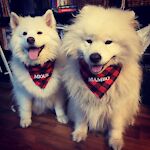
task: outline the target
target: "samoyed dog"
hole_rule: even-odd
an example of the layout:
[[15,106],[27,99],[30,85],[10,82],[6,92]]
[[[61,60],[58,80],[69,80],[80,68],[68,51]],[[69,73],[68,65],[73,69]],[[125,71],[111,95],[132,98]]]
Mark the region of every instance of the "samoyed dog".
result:
[[114,8],[110,8],[106,9],[101,7],[87,5],[82,9],[80,13],[76,18],[73,24],[69,28],[63,40],[62,48],[68,58],[63,77],[70,97],[68,108],[68,115],[75,125],[75,129],[72,134],[73,138],[73,141],[79,142],[86,139],[88,128],[91,130],[108,131],[109,145],[115,150],[120,150],[123,145],[123,134],[127,126],[132,123],[134,117],[138,111],[139,107],[141,76],[142,76],[141,69],[139,62],[142,46],[140,39],[136,32],[135,28],[137,27],[138,23],[135,19],[135,14],[131,11],[125,11]]
[[20,126],[24,128],[30,126],[31,122],[32,111],[38,114],[43,112],[49,108],[54,108],[56,113],[57,120],[62,123],[67,123],[67,118],[64,111],[64,107],[63,90],[61,84],[61,80],[60,73],[61,69],[59,63],[58,48],[60,45],[60,40],[56,30],[56,23],[53,14],[51,10],[47,10],[43,16],[31,17],[30,16],[26,17],[20,17],[16,14],[12,12],[11,17],[10,23],[12,30],[12,37],[10,43],[13,55],[11,62],[11,67],[13,74],[13,90],[18,106],[19,104],[20,122]]

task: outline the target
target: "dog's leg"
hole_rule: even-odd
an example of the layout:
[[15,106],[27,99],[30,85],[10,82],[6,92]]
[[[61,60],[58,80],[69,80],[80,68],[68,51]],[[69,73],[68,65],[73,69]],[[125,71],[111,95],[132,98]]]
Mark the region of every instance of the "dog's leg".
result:
[[15,95],[16,97],[17,103],[19,106],[20,123],[20,125],[23,129],[24,128],[28,127],[31,123],[32,121],[31,122],[32,108],[32,100],[30,96],[26,93],[18,89],[15,91]]
[[110,147],[111,147],[115,150],[121,150],[121,149],[123,146],[123,134],[125,130],[125,129],[129,124],[129,122],[133,121],[135,114],[139,111],[139,107],[138,96],[136,96],[134,97],[136,98],[131,100],[130,98],[128,99],[122,100],[124,99],[120,99],[120,104],[116,107],[113,109],[113,113],[111,117],[111,128],[109,134],[109,143]]
[[85,141],[85,140],[87,136],[88,126],[86,122],[87,121],[81,120],[83,121],[79,120],[81,121],[77,120],[76,119],[75,125],[75,129],[72,133],[73,139],[73,141],[80,142],[81,141]]
[[75,107],[75,105],[71,108],[74,109],[74,113],[75,113],[74,115],[75,129],[72,133],[73,141],[80,142],[80,141],[84,141],[86,139],[88,130],[88,126],[84,116],[81,110],[79,109],[81,108]]
[[123,132],[124,132],[127,120],[122,116],[124,115],[120,115],[119,112],[119,111],[115,113],[112,118],[111,124],[111,128],[109,132],[109,145],[112,149],[113,147],[113,150],[121,150],[123,146]]
[[64,104],[65,102],[61,93],[59,93],[58,95],[57,93],[55,104],[54,105],[57,118],[58,122],[66,124],[67,122],[68,124],[68,118],[65,114],[65,108]]
[[75,127],[75,128],[73,132],[72,133],[72,137],[73,141],[80,142],[80,141],[84,141],[86,139],[88,130],[88,126],[83,113],[79,107],[80,106],[77,106],[76,100],[72,98],[70,98],[68,105],[68,110],[67,115],[68,113],[69,118],[73,123],[74,121]]

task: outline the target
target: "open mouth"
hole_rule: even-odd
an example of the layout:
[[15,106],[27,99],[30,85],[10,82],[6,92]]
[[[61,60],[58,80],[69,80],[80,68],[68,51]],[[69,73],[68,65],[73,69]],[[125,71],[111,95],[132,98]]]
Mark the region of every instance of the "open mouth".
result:
[[41,47],[32,46],[28,48],[28,55],[31,60],[36,60],[38,57],[40,53],[45,46],[46,45],[42,45]]
[[93,74],[97,74],[100,73],[109,62],[117,56],[113,56],[111,59],[104,64],[92,64],[88,66],[90,66],[90,70]]
[[102,65],[92,65],[91,64],[90,69],[93,74],[97,74],[102,71],[102,70],[104,66]]

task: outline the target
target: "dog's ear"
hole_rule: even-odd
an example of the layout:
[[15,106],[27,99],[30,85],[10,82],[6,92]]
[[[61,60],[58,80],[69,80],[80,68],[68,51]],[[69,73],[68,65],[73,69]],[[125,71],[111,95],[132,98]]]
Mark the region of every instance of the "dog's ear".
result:
[[19,24],[19,17],[16,13],[12,12],[11,11],[10,20],[10,25],[12,29],[15,29]]
[[85,5],[80,11],[80,13],[84,13],[82,14],[86,13],[90,13],[91,9],[91,8],[95,7],[91,5]]
[[92,7],[89,5],[85,5],[81,10],[83,12],[88,11],[90,10],[88,9]]
[[91,11],[95,10],[93,11],[97,10],[100,11],[100,10],[104,10],[104,7],[103,7],[99,5],[99,7],[98,7],[94,5],[85,5],[80,11],[80,13],[91,13]]
[[133,27],[136,29],[140,28],[139,27],[139,24],[137,20],[136,21],[137,16],[136,16],[134,11],[125,11],[126,14],[130,22],[130,23],[132,26]]
[[50,10],[47,10],[45,14],[43,16],[45,21],[47,25],[48,26],[52,28],[56,28],[56,23],[52,10],[48,9]]

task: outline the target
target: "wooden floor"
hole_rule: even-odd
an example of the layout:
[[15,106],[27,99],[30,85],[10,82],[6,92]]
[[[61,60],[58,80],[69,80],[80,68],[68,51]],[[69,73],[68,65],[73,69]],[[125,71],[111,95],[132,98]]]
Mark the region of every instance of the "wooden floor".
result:
[[[30,128],[23,129],[19,127],[19,119],[17,113],[11,111],[12,99],[11,88],[1,87],[0,90],[0,150],[108,150],[107,142],[102,134],[98,133],[89,133],[86,142],[76,143],[71,140],[71,133],[73,129],[71,125],[63,125],[57,122],[55,116],[52,114],[48,114],[37,116],[33,116],[33,122]],[[141,106],[141,111],[137,117],[136,122],[134,126],[128,128],[124,136],[125,145],[123,150],[150,150],[150,107]]]

